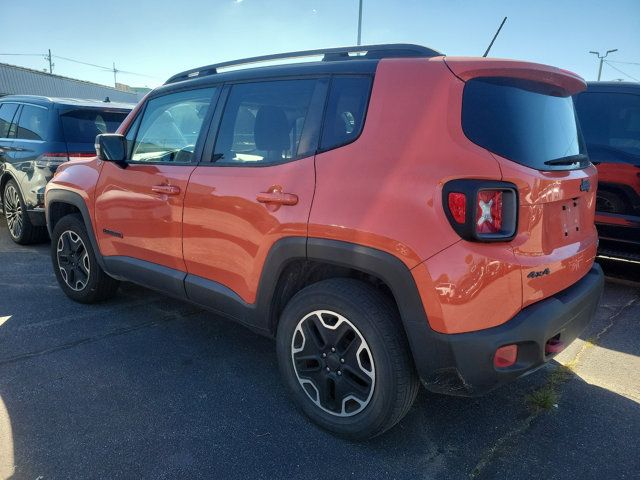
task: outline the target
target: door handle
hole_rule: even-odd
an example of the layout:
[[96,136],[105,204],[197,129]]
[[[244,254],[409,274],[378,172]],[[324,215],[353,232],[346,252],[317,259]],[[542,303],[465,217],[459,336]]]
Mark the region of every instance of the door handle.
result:
[[163,194],[168,195],[178,195],[181,191],[179,187],[178,186],[170,185],[155,185],[150,188],[154,192]]
[[261,203],[269,204],[288,205],[290,206],[298,204],[298,196],[294,194],[282,192],[282,188],[278,186],[275,186],[270,188],[268,192],[262,192],[257,195],[256,200]]

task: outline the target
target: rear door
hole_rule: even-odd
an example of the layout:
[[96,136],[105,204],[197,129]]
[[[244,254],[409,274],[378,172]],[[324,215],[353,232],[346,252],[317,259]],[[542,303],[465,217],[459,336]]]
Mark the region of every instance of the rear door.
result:
[[121,267],[134,269],[122,274],[134,280],[141,280],[135,275],[151,270],[156,266],[166,267],[176,272],[185,272],[182,250],[182,221],[183,203],[188,181],[197,163],[205,118],[217,93],[217,88],[206,88],[171,93],[151,98],[130,126],[127,135],[129,148],[127,168],[105,161],[96,187],[95,206],[96,232],[101,252],[106,257],[119,257],[110,259],[114,271]]
[[263,264],[273,244],[283,237],[306,237],[308,219],[315,188],[314,158],[328,81],[324,78],[307,78],[292,80],[277,80],[235,84],[226,87],[224,109],[216,113],[220,118],[216,141],[209,158],[204,158],[191,177],[185,200],[184,221],[184,255],[188,274],[186,288],[190,298],[204,304],[211,303],[210,291],[225,287],[247,303],[254,303]]
[[486,65],[475,62],[472,73],[467,68],[472,63],[448,61],[459,76],[470,75],[465,80],[462,114],[463,129],[467,138],[491,152],[499,164],[504,181],[512,182],[519,188],[518,233],[511,243],[517,262],[521,267],[523,286],[523,307],[567,288],[587,273],[593,264],[597,246],[597,235],[594,224],[595,195],[597,180],[596,169],[589,161],[578,125],[571,95],[585,88],[584,81],[571,73],[550,67],[513,62],[487,61]]

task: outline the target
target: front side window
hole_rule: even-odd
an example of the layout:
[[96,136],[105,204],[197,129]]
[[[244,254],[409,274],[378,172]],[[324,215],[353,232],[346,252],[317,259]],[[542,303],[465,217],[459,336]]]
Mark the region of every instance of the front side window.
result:
[[319,120],[322,102],[320,91],[324,92],[322,81],[313,79],[289,80],[237,84],[232,87],[225,107],[215,147],[214,160],[218,164],[237,164],[276,163],[312,155],[316,146],[307,139],[314,134],[310,131],[318,128],[318,122],[314,122],[315,116]]
[[623,153],[615,157],[635,163],[640,155],[640,95],[621,93],[588,92],[579,95],[576,100],[576,108],[589,154],[599,154],[597,160],[601,157],[606,158],[608,154]]
[[175,93],[152,99],[148,101],[133,144],[131,160],[135,162],[158,162],[187,163],[191,161],[200,132],[214,93],[215,88],[209,88]]
[[107,111],[96,109],[82,109],[64,112],[60,117],[66,141],[72,143],[88,143],[93,144],[97,135],[105,133],[113,133],[124,119],[128,112],[112,111]]
[[48,109],[31,105],[23,105],[23,106],[18,123],[16,138],[28,140],[46,140],[47,121],[48,119]]
[[354,141],[359,135],[362,130],[371,87],[371,77],[335,77],[332,81],[324,122],[321,145],[321,150],[329,150]]
[[0,106],[0,138],[8,138],[14,136],[10,134],[10,128],[15,114],[18,108],[18,104],[14,103],[2,103]]

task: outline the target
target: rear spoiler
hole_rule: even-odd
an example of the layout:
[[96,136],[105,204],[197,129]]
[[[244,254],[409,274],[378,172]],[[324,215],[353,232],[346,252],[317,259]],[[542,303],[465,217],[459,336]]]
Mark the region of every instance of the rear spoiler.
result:
[[505,77],[516,78],[553,85],[561,90],[564,95],[573,95],[586,89],[587,85],[583,78],[570,71],[546,65],[528,62],[501,59],[470,57],[444,57],[444,61],[453,74],[465,82],[473,78],[482,77]]

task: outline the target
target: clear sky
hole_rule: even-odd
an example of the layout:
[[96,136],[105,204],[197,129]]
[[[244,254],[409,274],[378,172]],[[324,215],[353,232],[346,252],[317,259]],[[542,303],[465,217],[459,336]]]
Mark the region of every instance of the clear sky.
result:
[[[119,69],[146,75],[119,74],[118,81],[136,86],[156,86],[178,71],[215,62],[270,53],[356,44],[358,0],[29,0],[0,0],[2,39],[0,53],[46,53],[50,48],[53,54],[99,65],[111,66],[114,61]],[[597,77],[597,59],[587,51],[617,49],[607,60],[627,63],[604,64],[603,80],[630,79],[621,72],[640,80],[640,0],[512,0],[364,0],[362,42],[367,43],[409,42],[429,46],[450,55],[482,55],[504,15],[509,17],[490,54],[495,57],[523,59],[570,69],[589,80]],[[54,73],[112,85],[113,73],[54,57]],[[41,56],[1,56],[0,61],[40,69],[48,65]]]

